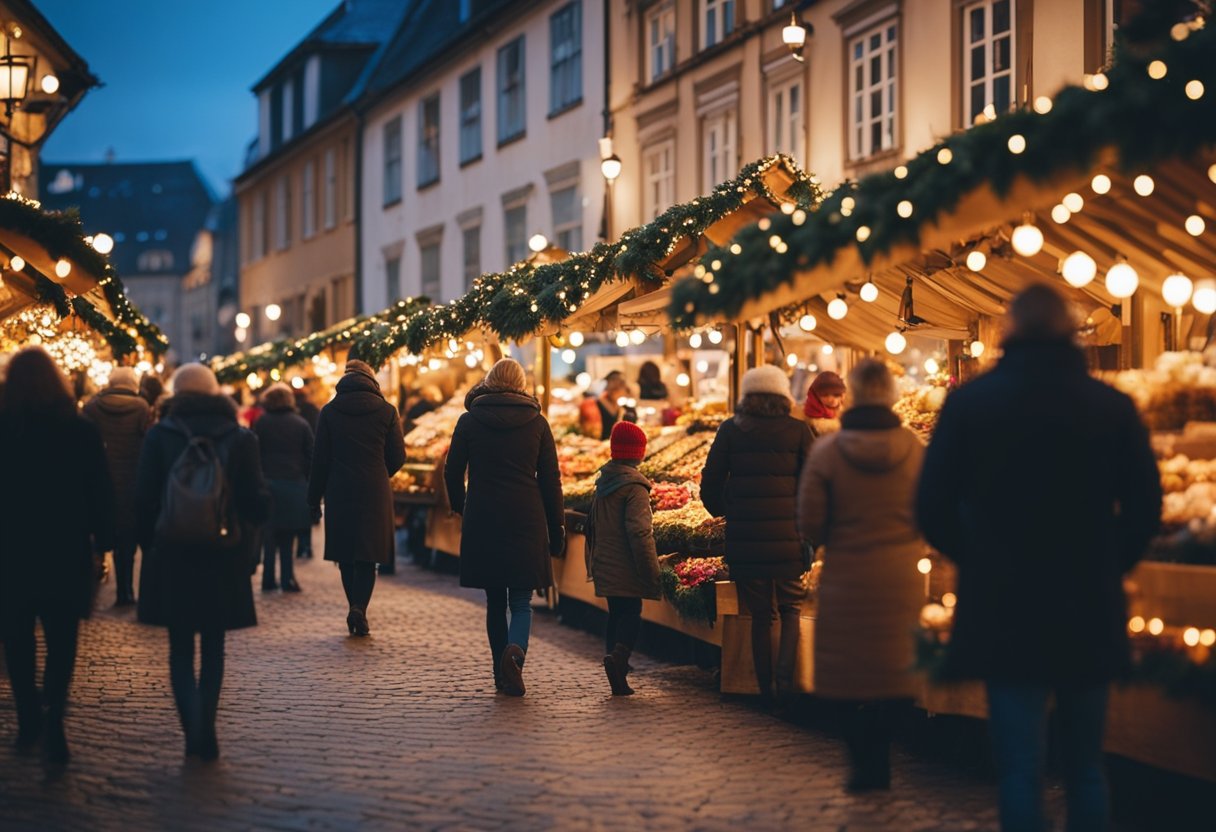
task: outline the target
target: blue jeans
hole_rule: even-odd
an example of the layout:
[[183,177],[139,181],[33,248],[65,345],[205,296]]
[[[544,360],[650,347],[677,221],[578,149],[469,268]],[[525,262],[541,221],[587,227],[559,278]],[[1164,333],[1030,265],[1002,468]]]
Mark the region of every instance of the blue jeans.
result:
[[1109,800],[1101,748],[1108,697],[1108,685],[1102,684],[1085,686],[1065,685],[1054,686],[989,682],[986,686],[990,713],[989,724],[999,780],[1001,829],[1005,832],[1041,832],[1047,828],[1042,798],[1043,774],[1047,751],[1048,699],[1054,693],[1059,724],[1067,804],[1067,831],[1072,832],[1099,832],[1110,826]]
[[[508,644],[516,644],[526,653],[528,645],[532,615],[531,603],[532,589],[501,588],[485,589],[487,599],[486,626],[495,668]],[[510,619],[508,624],[507,613],[510,609]]]

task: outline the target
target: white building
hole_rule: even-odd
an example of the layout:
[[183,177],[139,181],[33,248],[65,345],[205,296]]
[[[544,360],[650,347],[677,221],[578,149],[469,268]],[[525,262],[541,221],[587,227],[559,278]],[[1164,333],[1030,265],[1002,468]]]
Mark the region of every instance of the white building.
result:
[[528,240],[538,232],[568,250],[584,250],[594,244],[602,215],[604,183],[600,170],[598,140],[603,135],[605,0],[422,0],[405,21],[370,82],[362,104],[362,162],[360,180],[360,311],[375,313],[401,297],[423,294],[441,302],[459,297],[480,273],[501,270],[528,255]]

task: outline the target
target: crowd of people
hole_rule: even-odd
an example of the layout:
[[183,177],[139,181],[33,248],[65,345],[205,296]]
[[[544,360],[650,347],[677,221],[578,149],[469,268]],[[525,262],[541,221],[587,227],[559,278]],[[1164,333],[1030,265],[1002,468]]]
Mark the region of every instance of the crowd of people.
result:
[[[804,574],[821,551],[814,655],[816,696],[841,703],[854,790],[889,788],[891,734],[915,692],[913,633],[924,598],[917,562],[930,545],[958,566],[957,608],[946,671],[986,682],[1000,783],[1002,825],[1008,829],[1043,829],[1041,785],[1047,703],[1054,696],[1061,719],[1070,827],[1103,829],[1109,819],[1100,752],[1107,688],[1129,665],[1121,576],[1136,564],[1157,526],[1162,496],[1147,433],[1129,398],[1088,377],[1067,304],[1053,289],[1037,285],[1013,300],[1003,356],[992,370],[950,395],[927,448],[895,415],[896,384],[885,362],[862,359],[847,376],[821,372],[798,408],[783,369],[755,367],[743,375],[736,412],[719,427],[703,470],[700,495],[709,513],[726,518],[726,560],[751,626],[752,656],[761,699],[774,708],[787,707],[795,695]],[[43,743],[49,760],[62,765],[69,757],[63,726],[78,626],[93,604],[96,552],[114,552],[118,605],[133,604],[134,550],[142,550],[138,620],[168,628],[170,679],[189,755],[214,760],[226,631],[256,625],[251,579],[261,562],[262,590],[296,592],[292,548],[325,513],[325,559],[337,563],[348,603],[348,634],[366,637],[377,566],[394,559],[393,508],[388,478],[406,461],[401,423],[367,363],[349,360],[334,397],[315,417],[300,409],[289,386],[270,386],[245,426],[208,367],[187,363],[173,374],[168,395],[145,401],[133,373],[121,369],[79,415],[65,378],[45,352],[31,347],[13,357],[0,404],[0,433],[9,442],[9,475],[0,480],[0,624],[18,717],[18,748]],[[485,592],[485,624],[496,691],[523,697],[534,592],[553,585],[551,560],[565,549],[565,517],[554,436],[519,363],[504,357],[467,396],[443,470],[451,510],[462,517],[460,583]],[[609,441],[611,460],[600,470],[586,528],[586,569],[609,612],[603,667],[612,695],[631,695],[630,660],[640,632],[642,601],[661,595],[648,480],[637,467],[646,453],[647,434],[623,415],[619,374],[583,404],[584,430]],[[43,692],[34,683],[34,620],[41,620],[48,649]],[[1035,587],[1044,615],[1025,615],[1025,573],[1053,575]],[[653,373],[641,380],[659,393]]]

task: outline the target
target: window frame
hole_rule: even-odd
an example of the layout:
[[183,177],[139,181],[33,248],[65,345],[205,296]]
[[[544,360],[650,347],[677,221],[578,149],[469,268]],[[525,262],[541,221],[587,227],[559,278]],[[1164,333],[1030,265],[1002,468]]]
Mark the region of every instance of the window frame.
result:
[[[701,124],[702,181],[702,193],[711,193],[716,186],[738,174],[738,108],[734,106],[704,115]],[[722,127],[721,136],[723,140],[720,147],[709,148],[709,139],[714,132],[713,128],[720,123]],[[720,172],[714,172],[715,165],[720,160],[724,169]]]
[[[674,137],[669,137],[645,146],[642,153],[642,214],[644,222],[650,222],[675,203],[675,178],[676,170],[675,141]],[[657,173],[652,173],[649,162],[654,158],[665,158],[668,163],[665,169]],[[653,205],[649,204],[653,198]]]
[[[584,217],[583,219],[581,184],[578,180],[565,182],[549,191],[553,240],[559,246],[570,252],[575,252],[584,250],[583,241]],[[559,222],[558,213],[558,197],[571,193],[573,215]]]
[[[582,0],[573,0],[552,14],[549,19],[550,53],[550,91],[549,114],[551,118],[576,107],[583,102],[582,43]],[[557,28],[566,21],[558,19],[569,15],[574,19],[569,25],[569,31],[572,37],[573,44],[568,55],[558,56]],[[558,98],[559,92],[566,92],[570,97]],[[570,89],[563,87],[563,80]]]
[[[470,290],[474,281],[482,274],[481,263],[481,236],[482,226],[480,222],[461,227],[462,263],[462,270],[465,293]],[[471,238],[475,241],[475,260],[470,262],[470,251],[469,242]]]
[[[418,144],[416,176],[418,191],[439,183],[441,174],[441,106],[440,91],[436,91],[421,99],[418,104]],[[429,123],[432,114],[434,118],[433,124]]]
[[385,289],[386,305],[391,306],[404,297],[401,284],[401,263],[403,255],[403,251],[398,251],[394,254],[385,256]]
[[382,149],[383,153],[382,170],[382,206],[389,207],[401,202],[403,197],[402,117],[400,113],[385,122],[382,128]]
[[331,147],[326,149],[323,163],[324,187],[322,203],[323,213],[323,230],[331,230],[337,225],[338,210],[337,152],[335,148]]
[[[484,109],[483,103],[481,66],[479,65],[459,76],[458,85],[459,151],[461,167],[482,159],[483,154],[483,139],[482,116]],[[466,97],[466,93],[470,92],[473,85],[466,82],[475,75],[475,100]],[[475,106],[475,113],[470,114]]]
[[[901,56],[902,22],[898,14],[892,14],[846,35],[844,52],[846,96],[845,118],[847,158],[849,164],[863,163],[876,157],[896,152],[901,145],[900,86],[902,77]],[[877,87],[869,76],[873,55],[870,51],[869,42],[876,33],[883,38],[878,50],[884,57],[890,52],[889,64],[892,69],[891,77],[885,80],[889,95],[885,113],[880,115],[878,121],[880,127],[889,116],[889,146],[872,147],[870,132],[875,122],[874,116],[864,116],[868,109],[864,106]],[[859,97],[863,106],[863,117],[861,123],[855,122],[855,106]],[[864,89],[855,88],[857,68],[861,68],[865,80]],[[863,48],[862,56],[854,57],[855,46],[860,43]],[[863,130],[859,141],[858,128]],[[893,37],[887,37],[894,28]]]
[[[505,263],[504,270],[525,259],[528,253],[527,242],[528,242],[527,207],[526,199],[509,204],[503,206],[503,234]],[[520,223],[521,234],[518,241],[518,248],[513,248],[511,234],[511,218],[517,211],[522,219]]]
[[305,162],[301,174],[301,240],[309,240],[317,234],[316,212],[316,170],[315,160],[310,158]]
[[[699,43],[702,51],[716,47],[728,39],[738,29],[738,0],[698,0],[699,13],[698,22]],[[711,41],[710,14],[713,13],[714,23]]]
[[[437,303],[441,301],[443,293],[442,280],[442,236],[424,241],[419,240],[419,265],[420,295],[428,297],[433,302]],[[434,260],[434,275],[428,275],[428,256],[433,253]],[[434,292],[428,291],[432,287]]]
[[292,209],[291,178],[289,174],[284,174],[276,179],[275,190],[275,228],[274,243],[276,251],[285,251],[291,247],[292,239],[292,225],[291,221]]
[[[499,147],[525,138],[527,133],[526,58],[526,35],[522,33],[498,49],[496,55],[496,67],[497,71],[496,84],[497,101],[496,112],[496,133]],[[510,83],[510,74],[507,68],[507,63],[512,50],[517,50],[518,58],[517,80],[514,84]],[[516,94],[518,95],[518,109],[519,125],[508,122],[509,99]]]
[[[1009,108],[995,111],[999,114],[1013,110],[1017,103],[1018,12],[1016,0],[970,0],[959,5],[960,25],[956,48],[960,62],[959,104],[963,129],[972,126],[989,105],[995,107],[995,91],[998,81],[1007,81],[1009,88]],[[1007,2],[1009,6],[1009,28],[998,35],[993,32],[994,5],[999,2]],[[993,47],[1002,37],[1009,41],[1009,57],[1008,66],[998,72],[993,69]],[[979,41],[972,41],[970,22],[972,11],[983,9],[984,19],[984,32]],[[971,52],[976,46],[984,49],[984,75],[979,79],[972,77],[972,66]],[[972,113],[972,93],[974,86],[984,84],[984,103],[978,113]]]
[[[784,153],[800,163],[806,158],[805,138],[807,133],[806,116],[806,85],[803,76],[799,74],[780,78],[769,83],[766,98],[766,148],[769,153]],[[790,107],[791,91],[798,90],[798,109],[796,113]],[[787,138],[781,142],[777,136],[778,131],[783,131]]]
[[[672,74],[676,63],[676,54],[677,10],[674,0],[665,0],[647,9],[643,19],[643,47],[645,55],[645,85],[656,83]],[[658,24],[658,29],[667,36],[656,42],[652,37],[654,24]],[[656,51],[663,57],[662,71],[656,72]],[[670,28],[663,26],[665,21]]]

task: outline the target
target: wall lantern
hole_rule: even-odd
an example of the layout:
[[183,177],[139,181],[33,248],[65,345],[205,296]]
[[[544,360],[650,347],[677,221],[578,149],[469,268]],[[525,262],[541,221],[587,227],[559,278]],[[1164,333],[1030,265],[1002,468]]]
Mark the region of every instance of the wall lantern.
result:
[[815,32],[813,26],[805,23],[799,17],[797,9],[793,9],[791,13],[790,22],[782,29],[782,39],[794,59],[800,62],[805,61],[803,52],[807,37]]
[[11,25],[5,35],[5,53],[0,58],[0,98],[4,103],[6,116],[11,117],[13,110],[28,96],[31,80],[35,74],[34,68],[37,59],[28,55],[14,55],[11,50],[12,42],[20,38],[22,33],[19,26]]
[[601,160],[601,172],[605,179],[610,183],[615,181],[620,175],[622,171],[622,162],[619,156],[614,153]]

